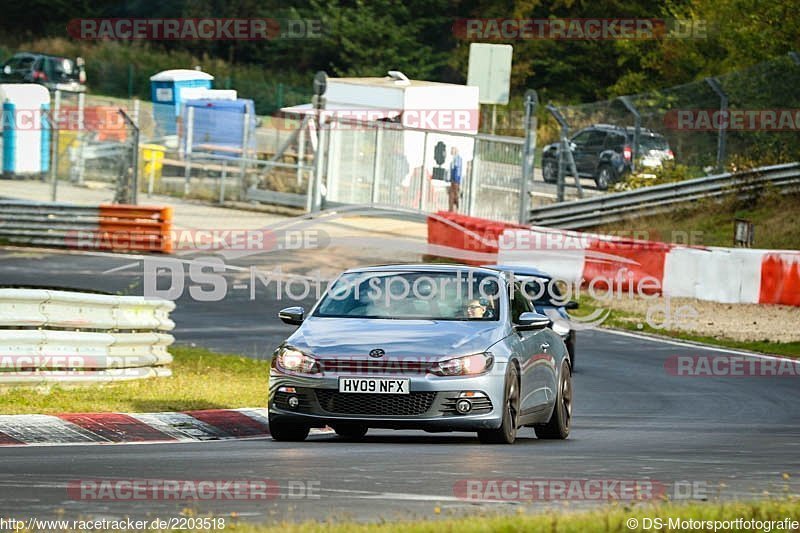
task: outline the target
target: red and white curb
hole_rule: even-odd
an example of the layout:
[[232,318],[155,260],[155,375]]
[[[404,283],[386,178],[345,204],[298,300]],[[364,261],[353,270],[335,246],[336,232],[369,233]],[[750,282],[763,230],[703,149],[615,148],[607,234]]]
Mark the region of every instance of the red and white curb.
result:
[[[252,438],[262,438],[270,435],[266,408],[243,408],[239,409],[219,409],[179,412],[143,413],[93,413],[50,415],[0,415],[0,446],[88,444],[155,443],[167,443]],[[332,429],[311,429],[311,434],[331,434]]]

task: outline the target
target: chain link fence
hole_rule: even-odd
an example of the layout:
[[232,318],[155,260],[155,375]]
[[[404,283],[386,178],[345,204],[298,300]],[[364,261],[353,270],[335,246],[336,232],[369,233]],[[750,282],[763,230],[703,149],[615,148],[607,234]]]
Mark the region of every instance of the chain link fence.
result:
[[[241,109],[163,104],[137,100],[56,92],[50,109],[57,119],[50,140],[53,145],[50,179],[80,184],[97,181],[117,190],[117,198],[163,194],[222,202],[233,200],[260,201],[305,209],[338,204],[388,205],[428,212],[452,209],[464,214],[503,221],[518,221],[521,207],[523,138],[404,128],[392,121],[356,122],[336,118],[324,126],[326,135],[320,135],[313,116],[260,116],[258,104]],[[672,181],[728,170],[799,160],[800,148],[796,138],[800,122],[800,57],[792,54],[736,72],[674,87],[594,103],[555,107],[565,122],[571,140],[581,129],[600,124],[641,135],[631,148],[634,174],[649,148],[642,140],[650,131],[665,138],[674,157]],[[539,206],[563,196],[563,190],[543,181],[541,152],[536,152],[536,169],[526,188]],[[451,198],[450,169],[456,149],[462,163],[462,178],[457,199]],[[541,145],[555,140],[554,133],[560,129],[554,120],[540,120],[536,128]],[[280,99],[282,104],[300,103],[308,96],[299,93]],[[592,175],[582,175],[588,195],[601,192],[593,188]]]
[[[641,169],[642,158],[647,157],[649,148],[643,140],[648,132],[663,136],[674,154],[674,165],[680,165],[681,170],[674,178],[691,178],[722,171],[797,160],[800,156],[800,145],[795,141],[800,127],[800,95],[796,89],[800,84],[800,58],[794,53],[739,71],[678,86],[593,103],[568,106],[556,106],[568,124],[570,137],[574,139],[580,131],[591,126],[602,125],[623,128],[631,133],[639,127],[639,144],[633,146],[633,170]],[[554,120],[542,128],[544,136],[552,135]],[[592,168],[585,168],[578,173],[590,178]]]

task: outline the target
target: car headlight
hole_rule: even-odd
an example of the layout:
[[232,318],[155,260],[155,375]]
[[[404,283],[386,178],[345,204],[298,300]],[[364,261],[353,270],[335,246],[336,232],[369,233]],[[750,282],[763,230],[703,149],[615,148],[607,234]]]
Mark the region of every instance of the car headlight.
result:
[[552,328],[555,333],[562,337],[565,337],[569,335],[570,329],[568,325],[561,321],[554,321]]
[[492,366],[494,359],[491,353],[486,352],[478,354],[454,358],[438,362],[431,367],[430,372],[436,375],[443,376],[460,376],[481,374],[487,372]]
[[277,365],[280,369],[296,373],[311,374],[315,374],[320,373],[320,365],[316,359],[293,348],[284,347],[279,349],[276,359]]

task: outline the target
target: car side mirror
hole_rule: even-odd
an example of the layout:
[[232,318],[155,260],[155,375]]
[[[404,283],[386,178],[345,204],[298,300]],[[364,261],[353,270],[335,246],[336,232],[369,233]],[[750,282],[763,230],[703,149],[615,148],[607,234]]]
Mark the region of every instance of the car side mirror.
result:
[[10,66],[11,65],[6,65],[3,67],[3,71],[5,75],[11,74],[12,70]]
[[579,303],[575,301],[568,301],[564,306],[566,310],[574,310],[579,308]]
[[284,323],[292,325],[300,325],[303,321],[305,312],[303,307],[297,306],[295,307],[291,307],[285,308],[279,311],[278,316]]
[[552,322],[550,318],[545,315],[534,312],[524,312],[519,317],[514,327],[518,331],[526,331],[542,329],[550,326]]

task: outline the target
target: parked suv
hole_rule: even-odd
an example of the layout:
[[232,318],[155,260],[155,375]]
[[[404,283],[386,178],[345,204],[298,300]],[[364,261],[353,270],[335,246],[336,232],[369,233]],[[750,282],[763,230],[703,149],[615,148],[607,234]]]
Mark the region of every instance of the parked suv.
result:
[[73,59],[43,54],[22,52],[16,54],[6,61],[0,70],[0,82],[7,83],[38,83],[45,86],[50,90],[60,90],[76,92],[84,92],[86,77],[82,58]]
[[[617,181],[632,169],[633,151],[635,128],[603,124],[596,124],[579,131],[571,138],[570,145],[579,177],[588,177],[594,179],[599,190],[606,190],[609,185]],[[667,141],[662,135],[645,128],[640,128],[638,168],[659,168],[664,161],[675,159]],[[559,143],[553,143],[543,147],[542,166],[544,180],[549,183],[555,183],[558,178],[558,157]]]

